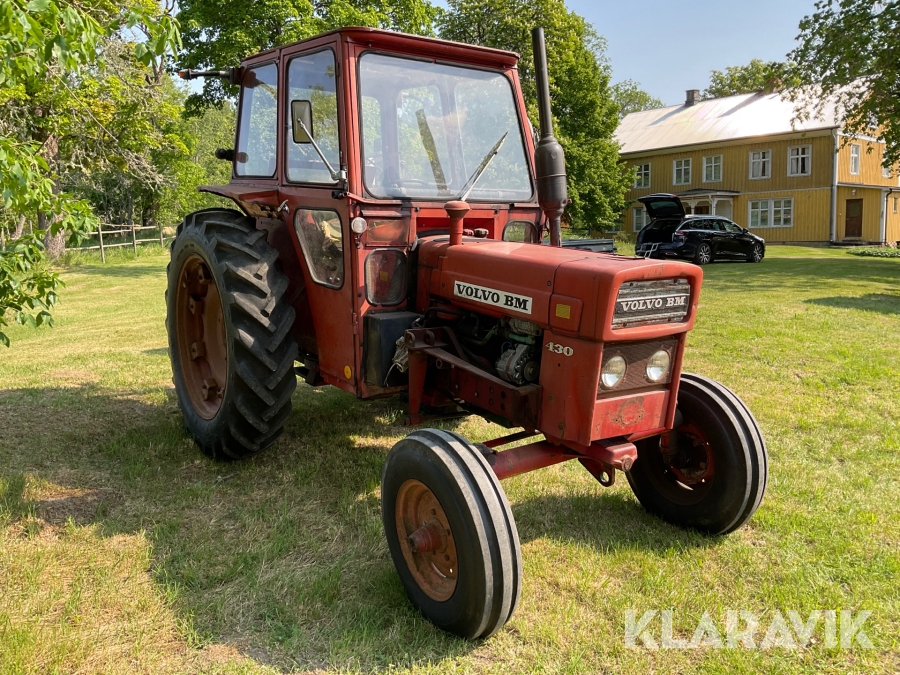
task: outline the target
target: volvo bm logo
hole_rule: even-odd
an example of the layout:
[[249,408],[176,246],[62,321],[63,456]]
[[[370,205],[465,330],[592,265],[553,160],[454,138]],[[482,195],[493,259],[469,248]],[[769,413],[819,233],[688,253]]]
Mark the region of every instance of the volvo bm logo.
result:
[[532,311],[532,298],[485,287],[474,285],[459,281],[454,281],[454,295],[458,297],[531,315]]
[[688,295],[679,295],[675,296],[668,296],[620,301],[619,304],[623,312],[634,312],[672,308],[682,307],[686,306]]

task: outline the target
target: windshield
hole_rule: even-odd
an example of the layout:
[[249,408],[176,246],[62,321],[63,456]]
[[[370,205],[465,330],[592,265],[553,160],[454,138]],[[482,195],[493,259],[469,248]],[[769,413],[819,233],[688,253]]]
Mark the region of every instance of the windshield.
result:
[[477,180],[469,195],[469,200],[528,201],[533,196],[526,154],[510,81],[498,73],[369,53],[361,57],[359,69],[365,189],[373,196],[383,198],[446,199],[458,196],[504,135],[508,134],[497,154]]

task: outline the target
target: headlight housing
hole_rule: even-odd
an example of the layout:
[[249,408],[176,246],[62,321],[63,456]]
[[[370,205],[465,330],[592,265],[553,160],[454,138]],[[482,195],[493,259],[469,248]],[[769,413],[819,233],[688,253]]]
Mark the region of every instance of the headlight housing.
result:
[[659,350],[652,354],[647,362],[646,369],[646,375],[648,380],[655,383],[664,379],[668,374],[670,366],[670,357],[668,351],[664,350]]
[[604,364],[601,371],[601,383],[604,388],[611,389],[618,385],[624,377],[627,367],[625,359],[621,355],[616,355],[607,360]]

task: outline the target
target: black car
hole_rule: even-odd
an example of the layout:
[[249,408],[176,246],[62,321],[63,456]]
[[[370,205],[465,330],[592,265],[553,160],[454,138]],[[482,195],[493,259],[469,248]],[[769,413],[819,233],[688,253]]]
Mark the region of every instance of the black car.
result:
[[639,199],[652,220],[637,234],[636,255],[655,258],[681,258],[690,260],[699,265],[707,264],[716,259],[741,259],[751,262],[760,262],[765,254],[765,240],[723,216],[699,215],[686,216],[684,208],[678,196],[671,194],[654,194]]

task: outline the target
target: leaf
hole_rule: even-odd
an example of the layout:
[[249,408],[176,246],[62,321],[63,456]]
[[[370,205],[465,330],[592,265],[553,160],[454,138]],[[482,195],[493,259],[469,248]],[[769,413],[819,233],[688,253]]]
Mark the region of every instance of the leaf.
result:
[[50,5],[50,0],[31,0],[26,6],[26,10],[33,12],[42,12],[46,10]]

